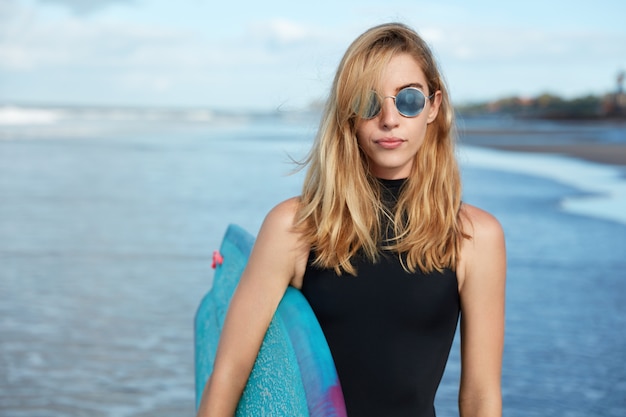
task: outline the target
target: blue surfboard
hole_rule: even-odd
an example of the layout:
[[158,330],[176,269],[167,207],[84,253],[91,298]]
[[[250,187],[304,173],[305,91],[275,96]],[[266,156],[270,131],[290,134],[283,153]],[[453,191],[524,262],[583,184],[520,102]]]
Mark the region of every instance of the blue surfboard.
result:
[[[292,287],[288,287],[269,326],[236,412],[236,417],[253,416],[279,416],[346,417],[343,397],[333,360],[324,335],[310,306],[300,291]],[[198,407],[205,384],[212,371],[219,338],[230,300],[248,259],[254,240],[253,236],[238,226],[230,224],[222,241],[220,252],[223,261],[216,268],[212,286],[199,305],[195,318],[195,355],[196,407]]]

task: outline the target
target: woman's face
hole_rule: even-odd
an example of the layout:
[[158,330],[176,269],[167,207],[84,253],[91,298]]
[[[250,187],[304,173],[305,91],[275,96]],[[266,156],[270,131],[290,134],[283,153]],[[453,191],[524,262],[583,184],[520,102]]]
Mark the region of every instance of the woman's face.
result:
[[407,178],[411,171],[416,155],[424,140],[428,123],[432,122],[436,118],[441,100],[441,94],[438,90],[431,101],[427,99],[423,111],[415,117],[406,117],[400,114],[395,105],[395,100],[389,96],[396,96],[399,91],[407,87],[414,87],[422,91],[426,97],[434,93],[427,90],[427,82],[422,70],[418,63],[409,54],[399,54],[392,58],[382,72],[381,85],[382,90],[377,92],[382,101],[381,110],[373,119],[358,119],[356,127],[356,134],[359,145],[368,159],[370,170],[375,177],[386,179],[396,179]]

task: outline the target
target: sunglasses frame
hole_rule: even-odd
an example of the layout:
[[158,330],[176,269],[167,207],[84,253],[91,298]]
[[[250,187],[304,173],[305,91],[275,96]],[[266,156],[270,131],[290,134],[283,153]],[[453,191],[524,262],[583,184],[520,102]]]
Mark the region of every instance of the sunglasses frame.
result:
[[[392,98],[395,106],[398,113],[404,117],[411,118],[416,117],[421,114],[424,109],[426,105],[426,101],[430,100],[434,97],[435,93],[431,94],[430,96],[426,96],[419,88],[413,87],[405,87],[399,91],[395,96],[385,96],[381,97],[379,94],[374,91],[371,92],[377,97],[378,101],[378,111],[373,115],[369,117],[365,117],[361,115],[361,118],[368,120],[374,119],[376,117],[381,113],[382,109],[382,104],[386,98]],[[413,115],[409,115],[405,114],[398,108],[396,99],[402,92],[408,90],[413,90],[419,92],[424,98],[424,103],[422,107],[417,113]]]

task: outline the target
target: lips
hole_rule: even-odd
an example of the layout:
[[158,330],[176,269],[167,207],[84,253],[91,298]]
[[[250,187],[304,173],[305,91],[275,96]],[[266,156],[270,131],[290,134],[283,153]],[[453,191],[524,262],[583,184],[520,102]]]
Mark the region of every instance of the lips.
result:
[[374,141],[377,145],[385,149],[393,149],[397,148],[402,145],[405,141],[405,140],[398,138],[385,138]]

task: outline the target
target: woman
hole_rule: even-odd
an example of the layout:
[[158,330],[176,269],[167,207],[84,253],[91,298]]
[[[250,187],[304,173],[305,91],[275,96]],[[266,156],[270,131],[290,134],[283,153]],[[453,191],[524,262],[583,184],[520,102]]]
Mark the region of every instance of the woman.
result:
[[460,312],[462,366],[458,405],[462,417],[502,416],[500,381],[504,327],[505,247],[502,229],[496,219],[480,209],[461,202],[460,176],[454,155],[453,112],[447,91],[429,48],[415,32],[402,24],[387,24],[371,28],[352,43],[340,63],[324,113],[316,141],[307,161],[308,169],[301,196],[281,203],[269,212],[261,228],[247,266],[231,302],[219,344],[213,373],[205,388],[198,416],[232,416],[251,370],[268,325],[288,284],[301,289],[316,313],[329,344],[343,390],[348,416],[435,416],[433,400],[444,369]]

